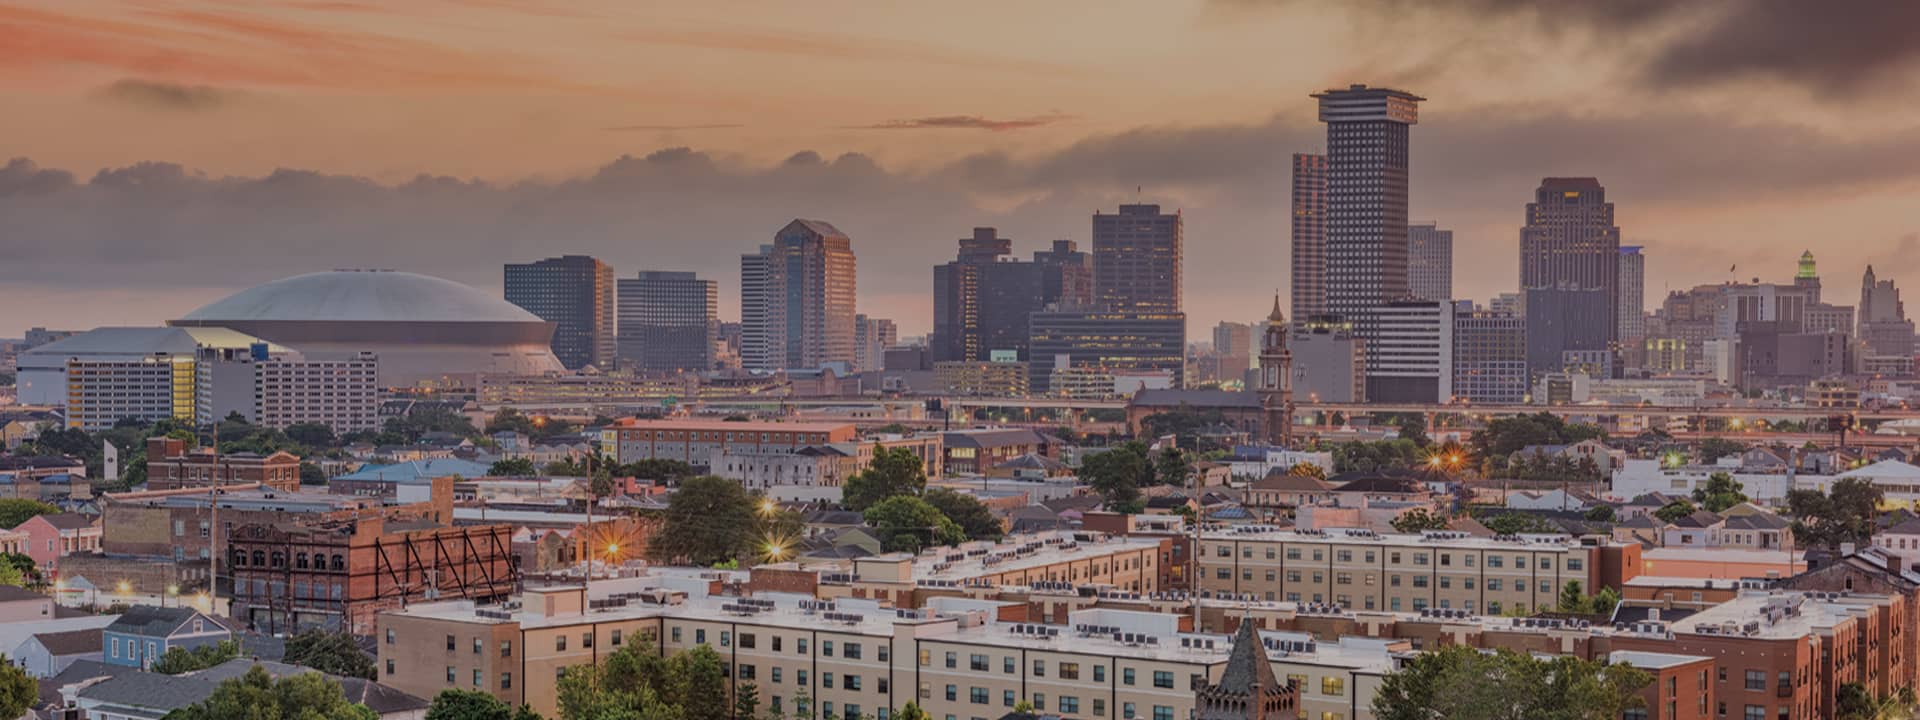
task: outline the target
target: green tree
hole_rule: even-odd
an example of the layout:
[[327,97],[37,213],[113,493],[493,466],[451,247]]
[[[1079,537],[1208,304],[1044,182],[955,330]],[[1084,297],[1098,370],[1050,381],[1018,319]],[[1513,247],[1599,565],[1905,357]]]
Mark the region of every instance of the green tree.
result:
[[1790,526],[1796,540],[1803,546],[1837,549],[1845,542],[1864,548],[1871,539],[1878,506],[1883,498],[1883,491],[1868,480],[1859,478],[1845,478],[1835,482],[1826,494],[1814,489],[1794,489],[1787,493],[1787,513],[1795,518]]
[[1618,719],[1625,710],[1644,706],[1638,692],[1653,681],[1650,674],[1624,664],[1608,665],[1571,656],[1542,659],[1502,649],[1490,655],[1465,645],[1447,645],[1417,655],[1384,679],[1371,705],[1378,720],[1606,720]]
[[1585,519],[1595,522],[1610,522],[1614,520],[1616,515],[1615,508],[1609,505],[1597,505],[1585,511],[1584,515]]
[[1084,457],[1079,470],[1080,478],[1092,487],[1103,499],[1106,509],[1118,512],[1138,512],[1144,507],[1139,488],[1152,484],[1154,469],[1147,456],[1148,452],[1144,443],[1129,441],[1116,447]]
[[899,709],[893,716],[894,720],[931,720],[931,717],[919,706],[915,702],[909,701],[906,705]]
[[757,685],[752,682],[742,682],[736,686],[734,693],[734,700],[732,710],[732,717],[737,720],[756,720],[758,716],[760,701]]
[[902,495],[919,495],[926,486],[925,462],[908,448],[887,448],[876,445],[872,460],[866,469],[849,477],[842,486],[842,504],[850,510],[862,511],[886,499]]
[[1449,520],[1445,515],[1431,511],[1425,508],[1417,508],[1401,514],[1391,521],[1391,525],[1396,531],[1404,533],[1417,533],[1424,530],[1440,530],[1449,527]]
[[1154,462],[1156,479],[1158,483],[1180,487],[1186,487],[1193,473],[1193,462],[1188,452],[1176,446],[1171,446],[1162,449],[1156,457]]
[[1592,604],[1588,597],[1584,594],[1581,581],[1575,580],[1569,580],[1562,586],[1557,601],[1557,611],[1565,613],[1586,613],[1592,611]]
[[1697,449],[1701,462],[1710,464],[1723,457],[1742,454],[1746,449],[1746,445],[1736,441],[1722,438],[1708,438],[1698,443]]
[[9,529],[14,528],[35,516],[59,513],[59,508],[37,500],[18,498],[0,498],[0,526]]
[[29,581],[29,576],[17,566],[11,563],[0,564],[0,585],[15,587],[25,587]]
[[882,541],[886,552],[901,551],[914,552],[923,547],[935,545],[953,545],[967,539],[963,529],[926,501],[916,497],[901,495],[886,499],[868,508],[863,514],[868,525],[872,526]]
[[1384,470],[1410,468],[1417,464],[1420,458],[1420,447],[1408,439],[1392,439],[1379,441],[1343,443],[1332,448],[1336,471],[1341,472]]
[[29,708],[38,702],[38,683],[12,662],[0,662],[0,715],[9,718],[23,717]]
[[331,427],[322,423],[297,423],[288,426],[282,430],[285,436],[292,441],[308,448],[319,449],[333,447],[338,444],[337,438]]
[[503,408],[495,413],[488,421],[484,428],[484,432],[489,435],[502,432],[515,432],[531,437],[535,432],[535,424],[533,419],[512,408]]
[[1400,438],[1410,441],[1419,447],[1425,447],[1432,443],[1427,431],[1427,424],[1424,416],[1416,413],[1408,413],[1400,416],[1396,425],[1398,429]]
[[709,645],[701,644],[687,651],[676,654],[667,661],[668,692],[665,697],[669,704],[680,707],[685,720],[728,720],[730,707],[722,700],[728,696],[728,681],[725,674],[726,660]]
[[922,498],[942,514],[962,528],[967,538],[977,540],[997,540],[1005,533],[1002,524],[982,502],[970,495],[943,488],[936,488],[926,492]]
[[513,720],[514,708],[486,691],[458,689],[448,689],[440,692],[433,699],[426,713],[425,720]]
[[325,485],[328,481],[326,474],[319,465],[309,462],[300,462],[299,471],[300,485]]
[[648,551],[657,560],[669,562],[682,561],[703,567],[728,560],[735,560],[753,551],[759,523],[755,516],[756,503],[738,483],[713,476],[699,476],[685,480],[670,498],[659,529],[649,543]]
[[1539,516],[1524,512],[1507,512],[1480,518],[1480,523],[1497,534],[1508,535],[1526,533],[1549,533],[1558,532],[1558,529]]
[[18,574],[22,581],[21,586],[36,586],[44,583],[44,578],[32,557],[22,553],[0,553],[0,565],[6,569],[0,569],[0,584],[9,584],[4,582],[5,574],[8,570]]
[[159,674],[174,675],[206,669],[233,659],[239,655],[239,645],[233,641],[227,640],[216,644],[204,645],[190,649],[176,646],[170,648],[151,664],[150,670]]
[[374,660],[365,653],[349,634],[342,632],[330,632],[314,629],[298,633],[287,640],[284,656],[285,662],[315,669],[332,675],[372,680],[377,679]]
[[1621,601],[1621,597],[1617,590],[1610,587],[1604,587],[1591,598],[1591,613],[1611,617],[1615,609]]
[[486,475],[497,477],[531,477],[536,475],[537,471],[531,459],[525,458],[507,458],[493,462]]
[[319,673],[303,673],[276,680],[257,664],[240,677],[224,681],[202,702],[167,713],[164,720],[267,720],[275,718],[296,718],[300,720],[377,720],[378,715],[365,706],[349,702],[339,684]]
[[1749,500],[1743,492],[1743,485],[1735,480],[1728,472],[1713,472],[1706,483],[1692,491],[1692,499],[1708,510],[1717,513]]
[[[688,720],[682,707],[670,697],[674,683],[666,666],[666,661],[656,657],[649,659],[640,656],[649,655],[634,644],[611,653],[604,664],[568,667],[561,675],[556,692],[561,718],[565,720]],[[724,708],[724,704],[713,702],[725,694],[716,694],[705,698],[706,703]]]
[[1655,517],[1665,522],[1671,523],[1695,513],[1698,509],[1692,502],[1684,498],[1679,498],[1660,508],[1654,512]]

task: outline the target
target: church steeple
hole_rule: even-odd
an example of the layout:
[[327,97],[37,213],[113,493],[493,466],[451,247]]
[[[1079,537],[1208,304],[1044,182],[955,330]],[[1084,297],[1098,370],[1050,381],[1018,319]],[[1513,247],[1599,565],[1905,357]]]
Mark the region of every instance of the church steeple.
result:
[[1289,328],[1280,307],[1279,297],[1276,293],[1274,304],[1263,331],[1260,355],[1260,380],[1257,391],[1262,410],[1265,440],[1269,445],[1286,446],[1291,438],[1294,406],[1291,375],[1291,352],[1287,345]]
[[1203,685],[1196,693],[1196,720],[1278,720],[1295,718],[1298,689],[1280,682],[1274,673],[1254,622],[1244,617],[1233,639],[1230,656],[1218,683]]

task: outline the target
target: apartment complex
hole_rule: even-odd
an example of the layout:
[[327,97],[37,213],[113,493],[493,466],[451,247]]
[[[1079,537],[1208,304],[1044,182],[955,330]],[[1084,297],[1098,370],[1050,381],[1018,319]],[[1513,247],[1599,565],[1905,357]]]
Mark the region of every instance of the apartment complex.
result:
[[378,359],[371,353],[360,353],[354,357],[331,360],[280,358],[253,363],[253,412],[250,419],[257,424],[277,428],[306,423],[325,425],[337,433],[379,429],[383,420],[378,413],[380,398],[378,378]]
[[68,359],[65,370],[67,390],[65,400],[67,427],[93,432],[110,428],[122,418],[133,418],[146,422],[167,418],[194,422],[196,403],[195,361],[192,355],[157,354],[152,356],[129,360],[107,359],[92,360]]
[[1183,219],[1179,213],[1162,213],[1160,206],[1151,204],[1127,204],[1119,206],[1117,214],[1097,213],[1092,218],[1092,257],[1095,304],[1115,312],[1180,313],[1182,308]]

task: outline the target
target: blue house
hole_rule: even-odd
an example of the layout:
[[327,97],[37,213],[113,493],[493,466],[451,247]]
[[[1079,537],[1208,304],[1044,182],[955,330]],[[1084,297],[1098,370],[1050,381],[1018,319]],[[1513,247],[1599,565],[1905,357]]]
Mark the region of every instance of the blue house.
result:
[[192,649],[215,644],[231,639],[232,631],[219,620],[188,607],[134,606],[102,630],[103,663],[145,669],[172,648]]

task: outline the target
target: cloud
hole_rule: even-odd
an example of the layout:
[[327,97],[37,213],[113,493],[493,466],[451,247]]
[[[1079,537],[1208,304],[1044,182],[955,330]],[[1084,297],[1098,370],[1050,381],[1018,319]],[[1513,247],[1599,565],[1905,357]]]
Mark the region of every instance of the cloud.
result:
[[1007,119],[992,119],[974,115],[935,116],[885,121],[871,125],[855,126],[848,129],[902,130],[923,129],[976,129],[996,132],[1034,128],[1054,124],[1072,119],[1069,115],[1055,114],[1023,118]]
[[113,101],[146,108],[195,112],[215,110],[240,97],[240,93],[205,85],[185,85],[161,81],[125,78],[104,87],[97,92],[100,96]]
[[602,131],[617,132],[656,131],[676,131],[722,129],[734,129],[747,127],[743,124],[721,124],[653,125],[641,124],[604,127]]

